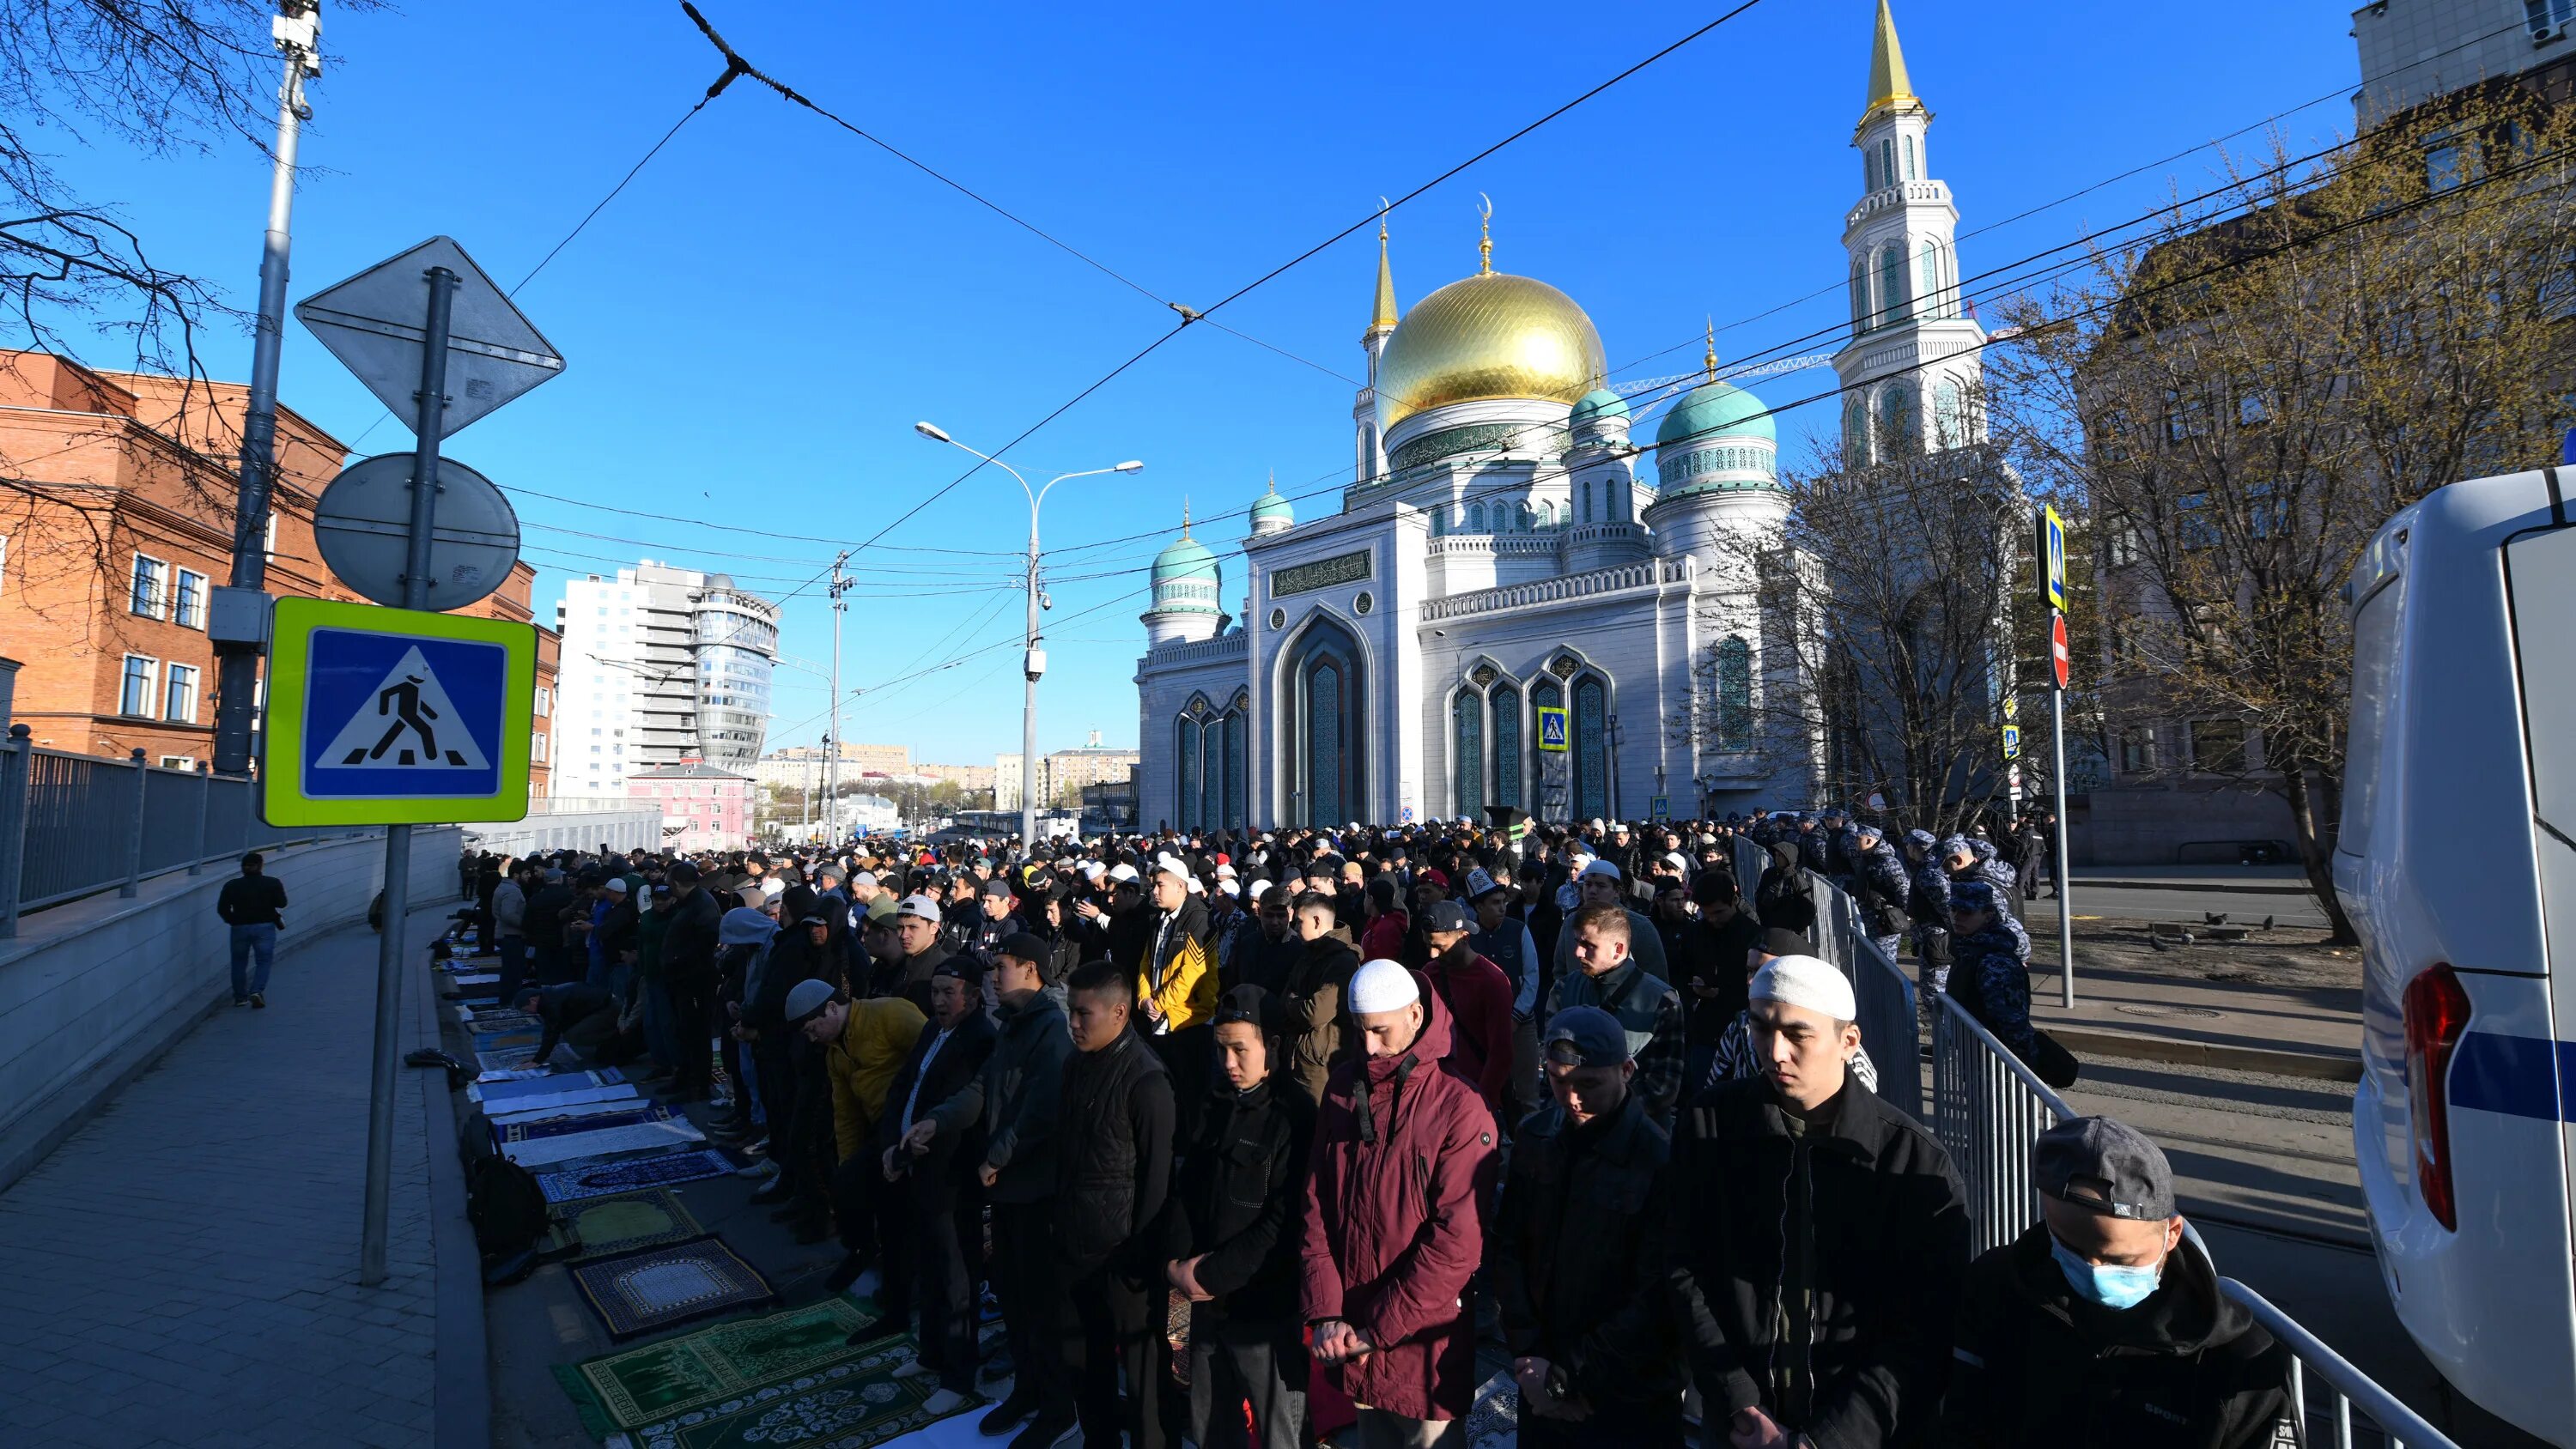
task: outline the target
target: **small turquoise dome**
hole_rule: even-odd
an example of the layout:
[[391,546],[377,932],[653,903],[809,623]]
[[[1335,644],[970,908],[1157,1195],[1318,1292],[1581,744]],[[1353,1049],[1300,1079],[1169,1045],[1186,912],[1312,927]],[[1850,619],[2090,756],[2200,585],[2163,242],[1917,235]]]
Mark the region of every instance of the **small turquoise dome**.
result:
[[1151,569],[1153,609],[1158,612],[1220,613],[1221,570],[1215,553],[1188,535],[1186,518],[1182,536],[1157,554]]
[[1659,449],[1704,443],[1721,438],[1756,438],[1776,445],[1776,428],[1766,406],[1753,394],[1724,381],[1712,381],[1695,388],[1665,415],[1657,430],[1656,444]]
[[1261,531],[1263,524],[1274,524],[1279,527],[1292,526],[1295,520],[1294,511],[1288,499],[1277,493],[1274,479],[1265,494],[1255,502],[1249,515],[1255,531]]
[[1570,418],[1570,426],[1579,428],[1603,419],[1627,419],[1630,415],[1630,409],[1625,399],[1605,388],[1595,390],[1587,394],[1575,405]]

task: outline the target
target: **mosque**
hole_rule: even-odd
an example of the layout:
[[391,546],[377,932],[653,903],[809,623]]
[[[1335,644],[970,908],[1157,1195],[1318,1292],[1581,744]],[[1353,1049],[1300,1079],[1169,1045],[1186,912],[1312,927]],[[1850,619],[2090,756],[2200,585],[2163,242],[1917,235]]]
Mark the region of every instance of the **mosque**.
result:
[[[1585,311],[1552,285],[1494,270],[1489,229],[1479,270],[1399,310],[1383,226],[1373,308],[1362,341],[1368,376],[1354,406],[1355,471],[1337,512],[1302,523],[1274,485],[1250,507],[1241,615],[1228,617],[1219,559],[1190,529],[1157,556],[1138,672],[1141,736],[1140,818],[1148,827],[1291,826],[1486,816],[1487,806],[1513,806],[1546,820],[1675,815],[1811,803],[1818,745],[1759,724],[1761,691],[1797,687],[1802,657],[1746,559],[1782,556],[1791,500],[1779,481],[1777,430],[1762,400],[1719,376],[1715,354],[1642,440],[1629,400],[1607,389],[1604,345]],[[1978,442],[1973,403],[1984,331],[1960,306],[1953,198],[1929,168],[1929,109],[1912,91],[1887,0],[1879,0],[1866,104],[1851,141],[1864,160],[1864,191],[1846,215],[1851,337],[1831,359],[1843,385],[1846,456],[1904,437],[1929,450]]]

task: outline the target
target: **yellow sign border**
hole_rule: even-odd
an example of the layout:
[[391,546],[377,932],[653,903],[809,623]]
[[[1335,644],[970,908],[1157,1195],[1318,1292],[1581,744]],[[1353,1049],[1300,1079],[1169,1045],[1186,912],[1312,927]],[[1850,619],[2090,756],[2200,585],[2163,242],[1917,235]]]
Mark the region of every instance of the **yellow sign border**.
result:
[[[1570,721],[1567,717],[1567,710],[1562,707],[1535,706],[1536,749],[1543,752],[1570,752]],[[1554,715],[1567,726],[1561,732],[1565,741],[1552,745],[1547,743],[1546,719],[1550,715]]]
[[2064,520],[2051,506],[2043,505],[2042,547],[2043,553],[2041,564],[2044,577],[2044,598],[2051,607],[2062,613],[2067,611]]
[[[277,826],[506,822],[524,819],[528,811],[537,638],[534,624],[300,597],[284,597],[274,603],[263,718],[261,770],[261,814],[266,823]],[[508,651],[498,779],[496,793],[392,800],[307,797],[303,789],[304,703],[312,633],[324,629],[499,644]]]

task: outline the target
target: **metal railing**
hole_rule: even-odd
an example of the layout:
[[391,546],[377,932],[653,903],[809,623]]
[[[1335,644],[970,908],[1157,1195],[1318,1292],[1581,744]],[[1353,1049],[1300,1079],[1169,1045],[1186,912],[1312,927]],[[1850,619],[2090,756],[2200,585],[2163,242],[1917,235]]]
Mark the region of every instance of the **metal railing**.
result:
[[[2039,1133],[2077,1113],[1989,1031],[1946,994],[1936,997],[1930,1014],[1932,1079],[1928,1110],[1921,1091],[1921,1048],[1913,982],[1865,933],[1850,894],[1819,877],[1812,939],[1819,954],[1852,977],[1863,1042],[1880,1076],[1880,1094],[1932,1128],[1961,1176],[1976,1254],[2007,1244],[2040,1220],[2040,1202],[2029,1164]],[[2221,1276],[2220,1291],[2244,1308],[2293,1354],[2289,1395],[2301,1445],[2354,1449],[2356,1411],[2394,1449],[2457,1449],[2455,1443],[2294,1319],[2240,1281]],[[1731,862],[1746,900],[1752,901],[1770,857],[1760,846],[1738,837]],[[2312,1421],[2329,1430],[2327,1438],[2314,1437]]]
[[17,725],[0,745],[0,940],[15,936],[20,915],[111,889],[124,898],[136,897],[144,879],[180,870],[196,875],[205,865],[288,842],[371,832],[274,827],[260,821],[253,781],[150,766],[139,747],[125,760],[34,747],[27,726]]

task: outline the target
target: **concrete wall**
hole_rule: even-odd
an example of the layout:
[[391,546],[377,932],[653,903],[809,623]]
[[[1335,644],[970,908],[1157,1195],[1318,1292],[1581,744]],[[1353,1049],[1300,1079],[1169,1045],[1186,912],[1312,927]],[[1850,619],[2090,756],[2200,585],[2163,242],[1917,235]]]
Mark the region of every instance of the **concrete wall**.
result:
[[658,806],[640,803],[633,810],[534,814],[519,822],[467,824],[459,827],[473,847],[501,855],[521,856],[563,849],[596,850],[603,842],[620,851],[664,848],[663,816]]
[[2271,839],[2287,847],[2291,839],[2291,817],[2284,797],[2248,782],[2184,781],[2155,785],[2098,789],[2070,799],[2069,862],[2075,865],[2158,865],[2233,863],[2231,841]]
[[[198,878],[175,873],[144,882],[136,899],[96,896],[23,917],[18,939],[0,943],[0,1190],[16,1181],[207,1014],[229,999],[229,932],[215,914],[216,896],[232,872],[211,867]],[[271,851],[266,870],[284,883],[290,899],[279,947],[280,963],[343,927],[363,929],[368,906],[382,882],[384,843],[378,834]],[[415,829],[410,899],[417,905],[453,897],[460,836],[454,827]]]

